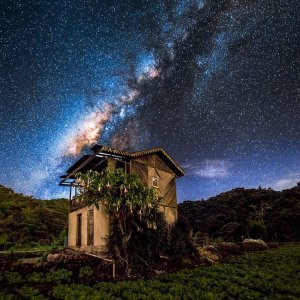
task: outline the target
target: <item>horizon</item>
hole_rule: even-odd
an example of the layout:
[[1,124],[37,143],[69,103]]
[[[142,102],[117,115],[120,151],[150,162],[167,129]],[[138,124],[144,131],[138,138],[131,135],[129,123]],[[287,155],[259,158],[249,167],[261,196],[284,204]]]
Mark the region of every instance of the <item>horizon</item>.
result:
[[[281,192],[297,187],[300,182],[297,182],[296,184],[288,188],[284,188],[280,190],[278,188],[277,190],[270,187],[265,187],[261,186],[255,187],[241,187],[243,186],[237,187],[233,187],[232,189],[220,192],[214,195],[212,195],[206,198],[189,199],[179,200],[176,202],[179,204],[189,201],[193,202],[194,201],[207,201],[211,199],[219,196],[224,193],[230,192],[238,189],[249,190],[268,190],[277,192]],[[60,198],[59,194],[58,197],[45,199],[41,198],[36,198],[35,196],[31,195],[25,195],[20,192],[15,191],[12,187],[8,186],[6,186],[0,183],[0,188],[1,186],[3,187],[12,190],[14,193],[22,195],[25,197],[28,197],[33,198],[40,201],[57,200],[63,199],[69,201],[69,196],[69,192],[62,194]],[[68,194],[67,196],[64,196],[64,194]]]
[[132,1],[70,2],[62,0],[39,3],[19,3],[12,1],[4,6],[0,26],[4,29],[0,37],[2,54],[0,66],[0,130],[1,134],[0,155],[0,183],[20,193],[42,199],[56,198],[69,192],[58,185],[60,175],[95,144],[102,144],[125,150],[139,150],[161,146],[186,170],[186,176],[176,181],[178,202],[205,199],[242,186],[246,188],[264,187],[281,190],[295,186],[300,180],[300,129],[299,58],[299,24],[297,16],[300,6],[299,1],[270,1],[254,0],[246,4],[242,1],[194,0],[179,0],[150,2]]

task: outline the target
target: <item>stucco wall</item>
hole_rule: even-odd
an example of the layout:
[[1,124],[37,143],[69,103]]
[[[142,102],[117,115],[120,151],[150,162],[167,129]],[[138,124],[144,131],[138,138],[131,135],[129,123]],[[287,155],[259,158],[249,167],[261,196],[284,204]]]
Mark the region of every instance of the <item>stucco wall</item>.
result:
[[[105,238],[109,232],[109,220],[107,214],[105,213],[103,205],[99,204],[99,210],[94,206],[85,207],[69,213],[69,221],[68,244],[69,247],[77,247],[76,243],[77,229],[77,215],[80,214],[82,215],[81,244],[81,249],[93,250],[91,248],[98,248],[104,250],[105,248]],[[87,214],[90,209],[94,209],[94,242],[92,246],[87,246]]]
[[100,204],[99,207],[99,211],[96,207],[94,210],[94,246],[98,246],[105,247],[105,243],[106,243],[105,239],[106,237],[109,233],[109,219],[107,214],[105,213],[104,206]]
[[165,216],[165,218],[168,224],[171,225],[175,223],[177,219],[177,208],[172,207],[168,207],[164,206],[160,205],[162,206],[159,206],[159,210],[163,212]]

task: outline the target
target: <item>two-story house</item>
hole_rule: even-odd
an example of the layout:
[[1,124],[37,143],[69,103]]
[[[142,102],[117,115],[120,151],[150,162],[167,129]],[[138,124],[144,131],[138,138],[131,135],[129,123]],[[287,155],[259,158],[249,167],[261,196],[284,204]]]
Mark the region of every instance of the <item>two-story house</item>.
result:
[[127,172],[131,174],[137,174],[142,183],[149,187],[153,187],[157,189],[159,196],[163,198],[160,208],[165,214],[167,222],[171,225],[177,220],[177,214],[176,179],[184,175],[183,169],[161,148],[156,148],[135,152],[122,151],[99,145],[96,145],[92,148],[93,154],[83,156],[72,166],[67,170],[65,175],[61,176],[62,179],[59,185],[69,186],[70,190],[70,207],[68,223],[68,246],[85,251],[105,251],[105,238],[109,232],[109,219],[102,204],[99,205],[99,209],[93,206],[84,206],[71,198],[76,192],[78,184],[75,177],[77,172],[85,172],[89,170],[94,170],[99,172],[108,167],[113,169],[118,168],[122,168]]

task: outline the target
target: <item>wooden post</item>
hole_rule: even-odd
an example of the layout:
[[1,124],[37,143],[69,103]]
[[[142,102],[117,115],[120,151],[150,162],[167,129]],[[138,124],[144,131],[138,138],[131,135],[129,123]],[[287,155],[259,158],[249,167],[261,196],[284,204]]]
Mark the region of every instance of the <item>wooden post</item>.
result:
[[72,194],[72,186],[70,183],[70,190],[69,195],[69,199],[71,202]]
[[72,210],[72,204],[71,200],[72,194],[72,185],[70,185],[69,198],[69,212],[73,211]]
[[112,272],[112,276],[114,280],[115,278],[115,260],[112,260],[113,265]]
[[89,253],[83,253],[83,254],[94,257],[101,259],[105,261],[107,261],[111,263],[112,263],[112,275],[113,279],[115,279],[116,267],[116,263],[114,259],[108,259],[95,254]]

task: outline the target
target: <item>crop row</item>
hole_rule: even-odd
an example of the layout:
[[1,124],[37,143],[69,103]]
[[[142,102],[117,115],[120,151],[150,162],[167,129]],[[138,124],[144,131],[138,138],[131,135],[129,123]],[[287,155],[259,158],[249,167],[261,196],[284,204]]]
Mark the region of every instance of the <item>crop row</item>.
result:
[[[150,280],[123,281],[117,282],[101,282],[91,287],[86,285],[70,283],[66,280],[69,275],[64,273],[56,274],[54,271],[49,275],[44,276],[45,281],[54,280],[60,276],[59,280],[55,282],[62,282],[54,286],[48,295],[42,295],[39,291],[31,286],[34,277],[30,277],[31,281],[22,287],[19,292],[22,295],[29,298],[34,296],[35,299],[42,299],[49,296],[60,299],[238,299],[300,299],[300,269],[299,265],[300,255],[300,246],[296,245],[283,247],[278,249],[259,252],[253,254],[236,257],[227,263],[214,265],[210,267],[203,267],[187,270],[172,274],[165,274]],[[89,270],[82,270],[82,276],[89,276]]]

